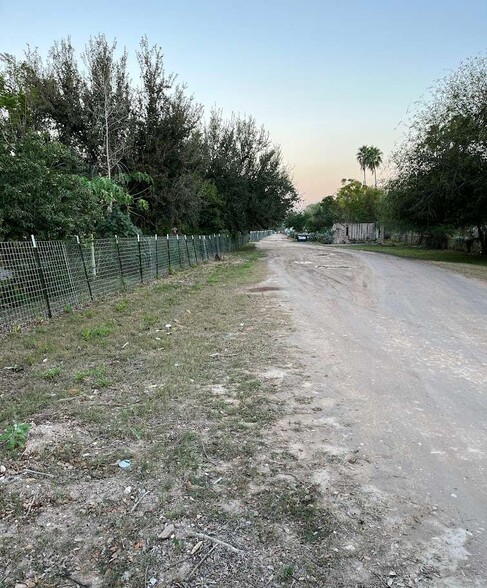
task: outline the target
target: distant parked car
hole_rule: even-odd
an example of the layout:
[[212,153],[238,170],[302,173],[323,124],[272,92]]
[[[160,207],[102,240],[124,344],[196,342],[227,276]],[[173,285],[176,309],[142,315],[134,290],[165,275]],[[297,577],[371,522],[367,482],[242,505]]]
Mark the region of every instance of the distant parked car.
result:
[[295,240],[298,241],[308,241],[308,237],[310,236],[306,233],[296,233],[295,236]]

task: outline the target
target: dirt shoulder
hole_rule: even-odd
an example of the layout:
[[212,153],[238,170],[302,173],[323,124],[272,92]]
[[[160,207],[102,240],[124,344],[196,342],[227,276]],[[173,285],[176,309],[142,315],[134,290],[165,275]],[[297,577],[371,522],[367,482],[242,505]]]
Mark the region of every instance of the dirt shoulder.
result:
[[163,586],[242,586],[321,585],[322,570],[328,570],[335,519],[320,502],[319,486],[295,473],[294,458],[277,444],[273,429],[286,411],[279,393],[286,378],[300,377],[285,342],[291,328],[272,291],[261,291],[258,285],[267,273],[261,254],[249,249],[216,264],[202,266],[140,288],[131,293],[3,339],[0,357],[1,429],[10,431],[13,423],[30,425],[25,448],[9,451],[5,442],[0,445],[0,586],[44,586],[138,587]]

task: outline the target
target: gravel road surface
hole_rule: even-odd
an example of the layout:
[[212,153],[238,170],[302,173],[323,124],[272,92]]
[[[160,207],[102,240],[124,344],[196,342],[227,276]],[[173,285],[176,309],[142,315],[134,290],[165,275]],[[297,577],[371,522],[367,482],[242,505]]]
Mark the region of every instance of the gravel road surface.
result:
[[316,478],[328,487],[337,474],[329,466],[321,471],[315,457],[317,448],[334,455],[359,455],[353,474],[357,488],[371,508],[374,502],[383,509],[375,535],[371,532],[369,546],[355,547],[364,555],[382,541],[392,543],[387,548],[403,566],[411,568],[413,558],[421,571],[431,566],[434,586],[487,586],[487,284],[421,262],[373,253],[309,243],[296,243],[278,234],[257,245],[268,254],[270,275],[266,285],[280,290],[278,300],[291,314],[295,331],[291,339],[304,365],[310,396],[318,411],[306,415],[304,433],[294,433],[300,459],[308,460]]

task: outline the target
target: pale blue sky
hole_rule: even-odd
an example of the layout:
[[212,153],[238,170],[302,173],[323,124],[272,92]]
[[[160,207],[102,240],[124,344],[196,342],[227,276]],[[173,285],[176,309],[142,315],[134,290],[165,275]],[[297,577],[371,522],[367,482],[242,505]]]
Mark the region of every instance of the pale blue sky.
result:
[[252,115],[269,130],[274,140],[281,145],[303,199],[309,203],[337,190],[341,177],[361,177],[354,155],[361,144],[374,144],[381,148],[387,157],[401,134],[401,121],[407,120],[407,112],[435,81],[457,67],[462,60],[487,51],[487,0],[281,0],[234,2],[219,0],[135,0],[106,1],[0,0],[0,51],[20,54],[27,43],[44,53],[54,40],[70,35],[75,46],[81,49],[91,34],[103,32],[110,38],[116,37],[132,54],[143,34],[163,48],[167,71],[174,71],[206,109],[217,104],[229,116],[232,111]]

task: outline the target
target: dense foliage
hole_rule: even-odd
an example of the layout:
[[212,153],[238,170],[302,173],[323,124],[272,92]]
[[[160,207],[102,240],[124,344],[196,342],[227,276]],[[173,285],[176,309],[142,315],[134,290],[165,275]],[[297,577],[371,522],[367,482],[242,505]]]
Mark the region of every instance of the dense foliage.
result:
[[142,38],[137,55],[141,80],[135,85],[128,75],[128,55],[101,35],[90,39],[79,59],[68,39],[54,44],[45,60],[29,49],[21,59],[7,54],[1,55],[0,88],[0,239],[24,238],[33,232],[40,238],[64,237],[74,233],[125,234],[140,230],[148,232],[165,232],[175,225],[181,230],[232,231],[266,228],[278,224],[297,200],[297,194],[278,147],[272,144],[267,132],[250,117],[234,117],[225,121],[219,111],[212,112],[205,123],[203,110],[177,81],[175,75],[165,73],[162,50]]
[[320,202],[308,205],[303,211],[293,211],[286,216],[285,227],[293,228],[297,231],[325,232],[332,228],[334,223],[373,222],[381,219],[383,194],[381,190],[369,187],[356,180],[350,179],[344,179],[340,188],[334,196],[326,196]]
[[480,57],[464,62],[460,68],[438,84],[429,102],[425,104],[412,121],[410,135],[402,147],[395,155],[396,175],[389,183],[386,202],[391,223],[426,233],[451,228],[460,229],[475,226],[478,231],[483,253],[487,255],[487,58]]

